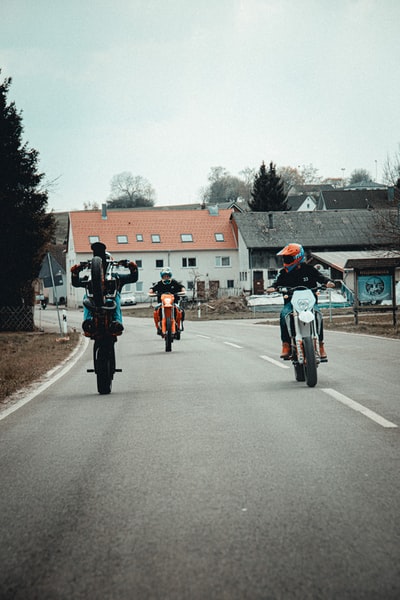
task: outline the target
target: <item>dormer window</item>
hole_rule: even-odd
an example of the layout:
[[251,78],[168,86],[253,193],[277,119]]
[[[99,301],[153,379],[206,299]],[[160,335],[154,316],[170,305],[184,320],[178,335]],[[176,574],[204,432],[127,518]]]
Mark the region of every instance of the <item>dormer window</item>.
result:
[[100,241],[100,240],[99,236],[89,236],[89,243],[92,244]]
[[126,235],[117,235],[117,240],[118,244],[127,244],[128,242],[128,236]]
[[143,235],[141,234],[136,234],[136,241],[139,242],[143,242]]
[[159,243],[161,242],[160,235],[158,234],[152,234],[151,237],[153,243]]
[[222,233],[215,233],[215,239],[217,242],[221,242],[225,241],[224,238],[224,234]]
[[181,241],[184,242],[193,242],[193,238],[192,234],[181,234]]

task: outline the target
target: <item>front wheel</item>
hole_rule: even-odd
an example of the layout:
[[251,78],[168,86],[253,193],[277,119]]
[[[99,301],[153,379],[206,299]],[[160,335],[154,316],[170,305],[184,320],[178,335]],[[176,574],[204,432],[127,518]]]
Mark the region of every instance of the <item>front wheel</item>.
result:
[[91,275],[93,298],[96,307],[102,307],[104,304],[104,274],[103,263],[101,258],[97,256],[92,258],[91,271]]
[[315,351],[313,341],[310,337],[303,338],[304,362],[304,367],[305,381],[309,387],[314,387],[317,382],[317,364],[315,355]]
[[166,320],[165,344],[165,351],[169,353],[172,349],[172,329],[171,318],[167,317]]

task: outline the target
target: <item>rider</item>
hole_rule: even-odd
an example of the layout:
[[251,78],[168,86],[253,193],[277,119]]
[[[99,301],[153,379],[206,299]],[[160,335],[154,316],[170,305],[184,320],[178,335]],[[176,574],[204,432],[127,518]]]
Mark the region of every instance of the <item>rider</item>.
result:
[[170,293],[174,295],[177,325],[179,330],[183,330],[184,310],[177,305],[179,297],[177,293],[186,293],[186,290],[183,284],[172,278],[172,270],[168,267],[166,267],[160,272],[161,280],[152,286],[149,291],[150,294],[157,293],[157,300],[159,304],[156,305],[153,315],[155,324],[157,330],[157,334],[161,336],[161,296],[165,293]]
[[[314,267],[306,263],[304,248],[300,244],[294,243],[290,243],[276,254],[283,256],[283,262],[284,266],[279,272],[277,277],[270,287],[265,291],[269,293],[275,292],[277,287],[292,287],[303,286],[307,288],[315,288],[318,283],[324,284],[329,288],[335,288],[334,282],[322,274]],[[280,323],[282,346],[282,351],[280,357],[286,360],[290,358],[291,349],[290,342],[290,338],[286,323],[285,317],[293,310],[291,300],[293,292],[289,292],[287,297],[284,298],[284,305],[280,314]],[[327,357],[323,341],[323,327],[321,318],[321,325],[319,334],[320,350],[320,355],[321,359],[326,359]],[[319,307],[315,304],[314,309],[319,311]],[[314,291],[314,294],[317,301],[317,297]]]
[[[120,300],[120,293],[124,285],[130,283],[135,283],[138,279],[138,270],[135,262],[124,259],[117,262],[118,264],[129,269],[130,274],[121,274],[117,272],[113,273],[113,277],[116,281],[117,292],[115,298],[116,305],[110,327],[110,332],[120,335],[124,328],[122,322],[122,314]],[[75,287],[86,287],[89,277],[87,276],[80,280],[79,274],[81,270],[86,268],[85,265],[78,264],[71,267],[71,284]],[[110,253],[106,251],[106,246],[100,242],[96,242],[91,246],[94,256],[100,256],[103,260],[106,269],[107,263],[113,262],[113,258]],[[86,334],[90,336],[94,333],[93,315],[88,307],[84,304],[83,308],[84,314],[84,319],[82,324],[82,328]]]

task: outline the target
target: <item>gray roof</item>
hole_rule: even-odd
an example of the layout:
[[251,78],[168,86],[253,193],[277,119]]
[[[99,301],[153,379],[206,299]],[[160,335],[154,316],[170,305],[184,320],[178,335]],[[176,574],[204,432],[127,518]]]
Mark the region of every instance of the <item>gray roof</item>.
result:
[[277,211],[270,213],[263,212],[233,213],[232,218],[237,225],[247,247],[258,249],[264,248],[279,249],[292,242],[298,243],[309,249],[350,248],[381,246],[386,247],[390,243],[379,222],[379,215],[378,211],[358,210],[343,210],[339,211],[300,211],[281,212]]
[[364,264],[367,266],[373,265],[377,262],[382,265],[382,261],[386,262],[388,266],[400,266],[400,252],[379,250],[368,250],[366,251],[352,251],[330,252],[313,252],[312,255],[315,259],[327,264],[342,271],[346,268],[350,268],[356,263],[360,265]]
[[388,208],[394,204],[389,202],[387,189],[337,189],[329,191],[321,191],[317,205],[317,210],[354,209],[369,209]]

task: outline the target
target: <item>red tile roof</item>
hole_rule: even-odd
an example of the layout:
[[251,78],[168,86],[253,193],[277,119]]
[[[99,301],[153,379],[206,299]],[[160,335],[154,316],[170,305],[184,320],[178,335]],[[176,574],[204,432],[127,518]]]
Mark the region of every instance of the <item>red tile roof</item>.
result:
[[[150,211],[128,210],[107,210],[107,218],[103,220],[101,211],[76,211],[70,213],[70,220],[75,249],[76,253],[85,253],[90,252],[90,245],[89,236],[98,236],[100,241],[104,243],[110,252],[120,252],[173,251],[182,250],[186,251],[218,249],[232,250],[238,248],[230,220],[232,209],[220,209],[217,214],[211,215],[208,209],[188,211],[175,210],[167,211],[154,209]],[[184,243],[181,239],[181,234],[191,234],[193,241]],[[118,243],[117,235],[126,235],[129,243]],[[154,243],[150,237],[154,234],[160,235],[160,243]],[[216,241],[215,233],[222,233],[225,241]],[[136,234],[143,235],[143,241],[137,241]]]

